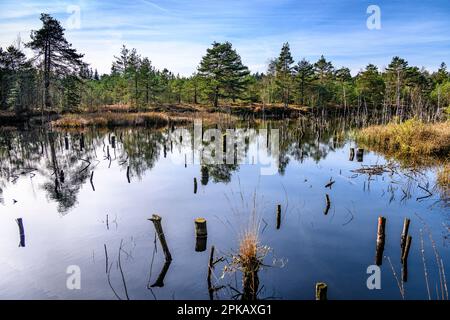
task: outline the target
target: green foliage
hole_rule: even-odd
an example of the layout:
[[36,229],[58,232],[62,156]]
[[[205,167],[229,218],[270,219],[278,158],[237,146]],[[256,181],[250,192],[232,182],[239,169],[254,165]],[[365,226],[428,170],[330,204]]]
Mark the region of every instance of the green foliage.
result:
[[202,59],[198,68],[199,75],[204,81],[205,86],[204,88],[211,101],[213,102],[214,108],[218,106],[219,98],[230,98],[234,101],[238,98],[246,86],[249,72],[247,67],[243,65],[240,57],[229,42],[221,43],[213,42],[212,48],[208,48],[206,54]]
[[293,103],[314,108],[341,107],[345,110],[353,108],[365,110],[372,109],[394,110],[400,118],[432,116],[450,112],[450,75],[444,61],[437,71],[432,73],[409,64],[405,59],[395,56],[384,71],[371,64],[353,76],[347,67],[337,68],[322,55],[315,63],[302,59],[296,63],[287,42],[283,44],[278,57],[269,60],[265,73],[251,74],[230,42],[214,42],[200,62],[196,73],[190,76],[175,75],[167,69],[160,70],[154,67],[150,59],[124,45],[115,57],[109,74],[100,74],[82,61],[82,57],[65,38],[64,30],[59,22],[48,14],[41,14],[42,27],[31,32],[31,41],[25,45],[36,53],[32,60],[28,61],[19,44],[0,49],[0,110],[12,110],[18,115],[30,112],[55,110],[59,112],[98,111],[105,105],[142,111],[164,104],[213,104],[216,108],[220,101],[227,102],[274,104],[282,104],[286,107]]

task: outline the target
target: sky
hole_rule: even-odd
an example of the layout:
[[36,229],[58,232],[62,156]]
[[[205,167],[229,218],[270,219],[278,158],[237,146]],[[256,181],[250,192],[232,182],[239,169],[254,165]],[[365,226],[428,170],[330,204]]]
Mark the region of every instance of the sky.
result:
[[[230,41],[252,72],[265,72],[269,59],[278,56],[283,42],[289,42],[293,58],[297,61],[305,58],[313,62],[323,55],[337,67],[347,66],[355,74],[369,63],[375,64],[380,68],[386,67],[394,55],[408,60],[410,64],[435,71],[443,61],[450,65],[450,0],[369,1],[361,0],[326,1],[322,0],[154,0],[120,1],[76,0],[70,1],[0,0],[0,46],[4,47],[17,42],[19,36],[22,42],[29,41],[30,30],[41,27],[40,12],[48,13],[59,20],[66,29],[66,37],[78,51],[85,54],[85,61],[101,73],[109,73],[114,55],[118,55],[122,44],[136,48],[142,56],[147,56],[158,69],[167,68],[177,74],[188,76],[195,71],[202,57],[213,41]],[[370,5],[378,6],[374,12]]]

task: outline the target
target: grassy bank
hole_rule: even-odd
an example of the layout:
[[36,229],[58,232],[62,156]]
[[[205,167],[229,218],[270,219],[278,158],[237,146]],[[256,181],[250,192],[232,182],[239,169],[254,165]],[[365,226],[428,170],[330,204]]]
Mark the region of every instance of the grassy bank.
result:
[[234,117],[225,114],[215,113],[187,112],[182,113],[162,112],[99,112],[95,113],[71,114],[62,115],[59,119],[52,121],[53,127],[66,128],[101,127],[114,127],[135,126],[158,127],[165,126],[171,124],[185,124],[193,122],[197,118],[201,118],[205,124],[212,123],[221,123],[225,121],[235,121]]
[[375,151],[380,152],[401,162],[408,165],[436,164],[436,161],[446,160],[449,156],[450,150],[450,121],[435,123],[425,123],[415,119],[411,119],[401,123],[397,123],[393,122],[386,125],[371,126],[360,130],[357,134],[357,139],[359,144]]

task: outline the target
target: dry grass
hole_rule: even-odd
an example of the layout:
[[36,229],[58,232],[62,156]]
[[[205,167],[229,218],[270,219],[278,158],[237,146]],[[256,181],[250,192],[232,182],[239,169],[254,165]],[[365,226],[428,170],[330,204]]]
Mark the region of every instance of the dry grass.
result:
[[431,163],[437,159],[444,159],[449,156],[450,148],[450,121],[438,123],[425,123],[416,119],[412,119],[401,123],[392,123],[385,125],[371,126],[360,131],[357,135],[357,139],[359,143],[366,146],[370,149],[386,154],[389,157],[393,157],[405,163],[418,164]]
[[62,116],[61,118],[52,122],[52,125],[56,127],[69,128],[79,128],[91,126],[102,127],[136,126],[164,126],[172,122],[179,124],[189,122],[189,119],[180,117],[170,117],[167,115],[160,113],[153,112],[137,113],[117,113],[105,112],[107,113],[83,114],[71,114]]

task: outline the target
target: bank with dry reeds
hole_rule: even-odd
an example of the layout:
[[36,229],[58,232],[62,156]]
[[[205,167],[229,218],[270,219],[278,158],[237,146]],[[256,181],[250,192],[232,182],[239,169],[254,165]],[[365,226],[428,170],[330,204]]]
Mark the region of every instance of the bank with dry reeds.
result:
[[404,122],[392,122],[386,125],[381,125],[371,126],[360,130],[357,134],[357,140],[360,145],[372,150],[385,154],[387,157],[394,158],[404,164],[413,165],[435,164],[444,162],[448,159],[450,152],[450,121],[435,123],[425,123],[416,119],[411,119]]

